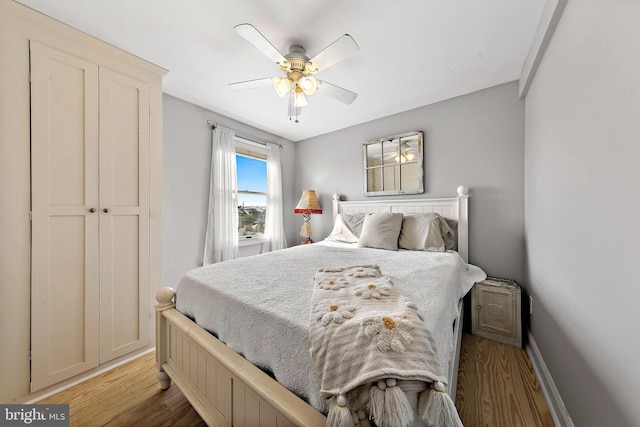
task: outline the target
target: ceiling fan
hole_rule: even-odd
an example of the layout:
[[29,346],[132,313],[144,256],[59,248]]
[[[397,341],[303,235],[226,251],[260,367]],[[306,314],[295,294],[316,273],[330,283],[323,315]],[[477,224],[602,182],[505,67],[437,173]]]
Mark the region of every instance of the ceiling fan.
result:
[[386,163],[404,163],[411,162],[417,159],[418,153],[418,140],[413,137],[397,139],[399,138],[379,140],[379,142],[372,143],[367,145],[367,156],[372,165],[373,164],[381,159]]
[[357,98],[357,94],[335,85],[315,78],[314,74],[331,66],[355,54],[359,49],[354,39],[346,33],[309,60],[304,47],[297,45],[292,45],[286,55],[282,55],[255,27],[246,23],[233,27],[236,31],[277,65],[284,73],[285,77],[270,77],[234,83],[228,85],[235,90],[243,90],[272,85],[279,96],[284,97],[289,94],[289,119],[295,118],[296,124],[302,108],[308,104],[306,96],[311,96],[317,91],[325,94],[346,104],[350,104]]

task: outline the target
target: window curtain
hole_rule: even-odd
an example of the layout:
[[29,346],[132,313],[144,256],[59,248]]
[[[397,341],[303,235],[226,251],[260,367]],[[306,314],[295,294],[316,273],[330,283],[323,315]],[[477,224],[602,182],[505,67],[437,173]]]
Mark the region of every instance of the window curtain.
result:
[[280,155],[280,147],[272,144],[267,144],[266,148],[267,154],[267,205],[265,223],[265,235],[269,242],[270,250],[272,251],[286,248],[287,246],[284,228],[283,211],[283,202],[282,179]]
[[210,184],[209,204],[204,253],[203,266],[218,262],[238,258],[238,220],[236,163],[234,139],[235,134],[233,130],[228,129],[217,126],[212,132],[212,150]]

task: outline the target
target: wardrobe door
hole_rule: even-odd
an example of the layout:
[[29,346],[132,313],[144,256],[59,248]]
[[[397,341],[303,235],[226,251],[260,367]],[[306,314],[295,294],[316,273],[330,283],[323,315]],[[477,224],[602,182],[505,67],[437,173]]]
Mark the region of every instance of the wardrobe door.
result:
[[32,362],[31,392],[35,391],[98,366],[99,285],[98,140],[98,66],[38,43],[30,42],[31,77],[32,232],[32,262],[31,342]]
[[149,89],[145,83],[103,67],[100,71],[100,362],[102,363],[147,345],[150,341],[149,319],[150,315],[149,298]]

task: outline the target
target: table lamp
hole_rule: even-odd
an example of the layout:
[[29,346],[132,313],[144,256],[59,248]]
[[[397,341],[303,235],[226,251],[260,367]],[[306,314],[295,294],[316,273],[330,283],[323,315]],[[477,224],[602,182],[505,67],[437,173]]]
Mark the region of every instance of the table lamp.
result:
[[322,210],[318,201],[314,190],[303,190],[300,200],[294,210],[294,213],[299,214],[303,214],[304,222],[300,234],[304,239],[301,244],[313,243],[312,237],[312,231],[310,221],[311,214],[322,214]]

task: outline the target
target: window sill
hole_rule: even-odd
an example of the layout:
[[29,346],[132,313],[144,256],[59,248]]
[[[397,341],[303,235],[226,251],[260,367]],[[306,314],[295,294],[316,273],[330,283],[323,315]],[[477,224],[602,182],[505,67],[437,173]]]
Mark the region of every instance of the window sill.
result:
[[251,235],[249,236],[239,236],[238,241],[238,246],[241,247],[260,244],[266,243],[268,240],[262,235]]

